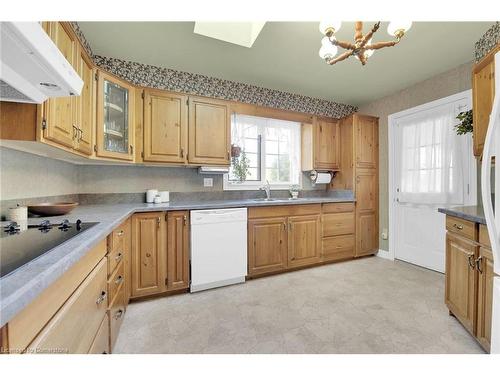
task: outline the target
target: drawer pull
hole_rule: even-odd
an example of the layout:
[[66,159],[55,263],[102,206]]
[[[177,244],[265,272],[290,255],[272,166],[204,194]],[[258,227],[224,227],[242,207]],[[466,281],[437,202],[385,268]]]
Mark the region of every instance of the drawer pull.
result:
[[462,230],[463,229],[463,225],[458,224],[454,223],[453,226],[455,228],[459,230]]
[[106,291],[101,291],[101,295],[97,298],[96,303],[98,305],[99,305],[106,300],[107,295]]
[[123,278],[121,275],[117,277],[115,281],[115,284],[119,284],[118,285],[122,283],[123,282]]
[[474,254],[470,254],[468,257],[468,263],[471,269],[474,269],[475,268],[474,259]]
[[117,234],[118,237],[120,237],[124,235],[124,231],[122,230],[120,230]]
[[480,256],[475,260],[477,270],[478,270],[482,275],[483,271],[481,268],[481,263],[483,258],[484,257]]
[[120,309],[114,314],[115,321],[116,320],[120,319],[123,315],[123,311],[124,310]]
[[116,257],[115,256],[115,260],[117,263],[121,261],[123,257],[122,253],[118,253]]

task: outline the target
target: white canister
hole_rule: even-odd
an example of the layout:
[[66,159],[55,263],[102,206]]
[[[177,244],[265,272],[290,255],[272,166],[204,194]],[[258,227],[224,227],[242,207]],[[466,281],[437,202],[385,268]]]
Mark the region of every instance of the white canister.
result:
[[162,203],[161,198],[158,194],[154,199],[154,203],[157,204]]
[[162,203],[166,203],[169,202],[169,191],[159,191],[158,196],[159,194]]
[[154,189],[151,189],[146,191],[146,202],[149,203],[154,203],[155,198],[158,194],[158,190]]

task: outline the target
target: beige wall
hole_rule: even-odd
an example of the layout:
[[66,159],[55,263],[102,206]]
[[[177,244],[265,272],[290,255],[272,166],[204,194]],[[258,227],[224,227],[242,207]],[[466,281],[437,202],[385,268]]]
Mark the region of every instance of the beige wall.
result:
[[[388,229],[388,116],[394,113],[454,94],[464,91],[471,88],[471,80],[472,62],[468,62],[453,69],[411,86],[403,90],[389,96],[374,101],[368,104],[360,106],[359,113],[373,115],[379,117],[379,140],[380,174],[379,178],[380,188],[379,198],[380,212],[380,223],[379,228],[380,234],[384,229]],[[379,243],[379,249],[388,250],[388,241],[380,238]]]

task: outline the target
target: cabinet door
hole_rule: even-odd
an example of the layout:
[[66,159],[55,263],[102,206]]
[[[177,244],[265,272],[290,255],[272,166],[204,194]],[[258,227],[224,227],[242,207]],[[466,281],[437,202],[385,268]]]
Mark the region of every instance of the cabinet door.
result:
[[93,135],[95,127],[95,79],[94,72],[91,61],[85,56],[85,52],[79,47],[77,70],[84,83],[80,97],[76,97],[75,124],[78,130],[77,131],[75,149],[87,155],[91,155],[93,152]]
[[359,168],[366,168],[373,169],[377,168],[378,152],[378,119],[370,116],[355,116],[356,120],[356,166]]
[[133,160],[134,156],[134,102],[134,91],[133,87],[124,81],[102,71],[98,71],[97,111],[97,155],[101,157],[128,160]]
[[483,247],[481,247],[479,251],[479,257],[476,263],[476,267],[479,274],[478,283],[477,314],[477,331],[476,335],[479,341],[485,350],[489,352],[490,350],[491,336],[491,330],[493,295],[493,281],[494,277],[493,262],[493,258],[491,250]]
[[340,129],[338,121],[334,121],[318,120],[316,124],[315,159],[315,169],[326,170],[336,170],[339,168],[340,154]]
[[477,275],[474,268],[474,262],[477,252],[477,248],[475,244],[452,234],[447,233],[446,242],[446,265],[445,288],[445,301],[450,311],[464,326],[470,333],[475,334],[475,326],[474,326],[476,310],[476,281]]
[[356,256],[362,256],[375,253],[378,249],[378,188],[377,190],[378,183],[376,170],[366,169],[368,170],[358,170],[357,170],[356,181]]
[[151,213],[144,213],[134,214],[132,218],[132,242],[133,246],[132,263],[132,297],[142,296],[161,292],[165,290],[166,258],[166,228],[164,218],[164,214],[160,212],[155,212]]
[[282,270],[287,268],[287,245],[286,230],[287,222],[285,217],[275,217],[277,218],[253,219],[248,221],[248,274],[252,276]]
[[179,163],[185,163],[187,151],[187,130],[188,122],[187,97],[185,96],[146,90],[144,102],[144,161],[166,162]]
[[189,148],[188,159],[190,164],[207,165],[230,165],[230,117],[228,105],[224,102],[220,101],[189,97]]
[[168,235],[167,264],[167,289],[172,290],[188,288],[189,286],[189,211],[176,211],[174,212],[169,212],[167,221]]
[[319,262],[321,258],[320,249],[320,215],[310,215],[308,216],[297,216],[288,218],[288,256],[289,266],[293,267],[298,266],[302,266],[312,264]]
[[[54,98],[47,100],[44,104],[44,112],[45,128],[43,134],[44,139],[49,140],[61,145],[71,148],[73,147],[73,142],[77,134],[74,122],[74,116],[76,101],[76,97],[63,97],[59,98]],[[48,34],[69,63],[76,68],[77,62],[77,43],[68,29],[60,22],[49,22],[46,26]]]
[[122,226],[124,232],[123,236],[124,266],[125,270],[124,272],[125,276],[124,291],[125,304],[127,307],[131,294],[131,269],[132,255],[131,251],[132,247],[132,231],[131,220],[129,217]]
[[480,63],[474,68],[472,81],[473,97],[473,121],[474,125],[473,130],[473,146],[475,156],[481,156],[483,149],[494,97],[494,92],[495,88],[494,81],[494,60],[492,55]]
[[358,212],[357,214],[356,233],[356,257],[368,255],[375,253],[378,249],[378,232],[377,215],[374,211]]

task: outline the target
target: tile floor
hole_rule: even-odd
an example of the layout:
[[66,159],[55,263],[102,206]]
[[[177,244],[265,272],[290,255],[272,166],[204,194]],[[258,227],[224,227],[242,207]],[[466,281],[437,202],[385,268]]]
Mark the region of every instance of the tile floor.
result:
[[402,262],[394,262],[375,257],[323,266],[254,280],[246,283],[197,293],[165,297],[130,304],[115,347],[114,353],[483,353],[482,349],[457,321],[449,315],[444,303],[444,275]]

